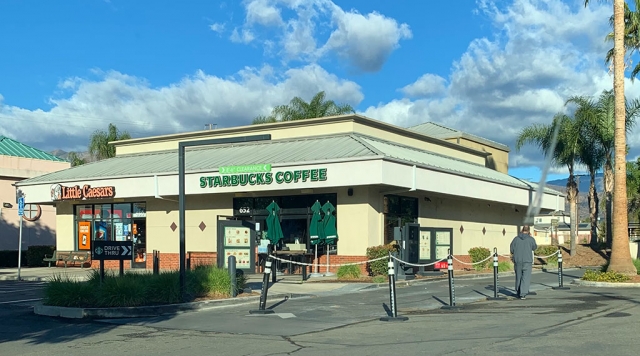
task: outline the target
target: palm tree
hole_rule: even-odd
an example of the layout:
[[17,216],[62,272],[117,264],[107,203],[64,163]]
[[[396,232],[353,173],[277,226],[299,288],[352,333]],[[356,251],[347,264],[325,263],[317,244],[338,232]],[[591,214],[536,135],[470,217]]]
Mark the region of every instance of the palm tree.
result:
[[[577,209],[577,204],[578,188],[575,177],[575,167],[579,160],[581,150],[582,140],[580,134],[580,124],[576,119],[560,113],[554,116],[552,123],[547,125],[541,124],[535,124],[524,128],[520,133],[516,141],[516,151],[518,151],[526,144],[536,144],[544,153],[545,157],[551,155],[553,164],[557,166],[566,166],[569,171],[569,176],[567,184],[567,199],[570,205],[570,222],[571,226],[570,233],[570,237],[571,241],[570,254],[575,256],[576,248],[576,235],[575,224],[578,224]],[[553,152],[549,152],[552,142],[553,133],[559,124],[558,140]]]
[[640,222],[640,157],[634,162],[627,162],[627,178],[628,198],[629,206],[628,211],[630,220],[634,220],[636,222]]
[[[626,55],[630,62],[630,57],[635,53],[640,52],[640,12],[631,10],[625,0],[624,5],[624,44]],[[640,63],[637,63],[630,75],[632,82],[640,71]],[[610,64],[615,52],[613,47],[607,53],[605,60],[607,64]],[[610,33],[606,36],[605,40],[609,42],[614,42],[615,38],[615,31]],[[614,27],[615,15],[612,15],[609,20],[611,27]],[[634,0],[635,10],[639,9],[640,5],[640,0]]]
[[73,167],[81,165],[86,163],[86,159],[81,158],[76,152],[70,152],[68,156],[68,161],[71,163],[71,167]]
[[115,147],[108,142],[111,142],[121,140],[130,139],[131,137],[129,133],[125,131],[119,131],[115,125],[110,123],[107,131],[97,130],[90,136],[89,153],[95,160],[100,160],[115,157]]
[[[612,202],[614,179],[613,163],[614,159],[613,155],[615,147],[615,98],[612,90],[604,90],[596,101],[584,96],[573,97],[566,101],[577,105],[576,116],[581,118],[584,122],[582,135],[590,144],[584,147],[582,163],[586,165],[590,173],[593,184],[591,188],[595,190],[595,171],[604,168],[604,179],[607,245],[611,247],[612,237]],[[625,97],[625,129],[627,133],[633,128],[636,119],[640,113],[640,100],[636,99],[629,101]],[[595,208],[595,215],[597,218],[597,194],[592,198],[590,191],[590,205],[593,213]],[[596,225],[592,220],[592,235]],[[595,206],[591,206],[591,199],[594,199]]]
[[276,106],[269,116],[260,115],[253,120],[253,124],[269,123],[281,121],[290,121],[339,115],[355,113],[354,109],[348,104],[337,104],[332,100],[326,100],[325,91],[320,91],[308,103],[299,97],[294,97],[289,104]]
[[[625,0],[613,0],[613,20],[614,44],[613,51],[614,77],[613,84],[615,101],[614,168],[613,212],[627,211],[626,170],[626,136],[625,113],[624,78],[625,66],[624,62],[625,52]],[[628,233],[628,217],[626,213],[616,213],[613,222],[611,255],[609,263],[608,270],[630,275],[636,275],[637,271],[631,260]],[[586,7],[590,0],[585,0]]]

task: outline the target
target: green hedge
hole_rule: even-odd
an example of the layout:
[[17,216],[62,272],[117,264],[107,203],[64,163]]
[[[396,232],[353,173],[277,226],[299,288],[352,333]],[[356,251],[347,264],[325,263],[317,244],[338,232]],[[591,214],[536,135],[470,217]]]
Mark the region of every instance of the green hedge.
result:
[[27,264],[30,267],[41,267],[48,266],[48,262],[43,262],[43,258],[47,255],[51,256],[55,250],[55,246],[40,245],[38,246],[32,246],[28,247],[26,254]]
[[[17,268],[18,264],[18,250],[0,250],[0,267]],[[26,255],[26,251],[22,251],[21,263],[22,267],[27,267]]]
[[[393,245],[381,245],[367,248],[367,259],[370,260],[382,257],[388,256],[390,252],[394,253],[398,249]],[[388,259],[383,259],[373,262],[367,263],[367,271],[371,276],[388,275]]]
[[[122,278],[115,273],[108,270],[101,285],[98,270],[94,270],[88,281],[78,280],[68,276],[57,275],[45,286],[43,302],[46,305],[69,307],[128,307],[150,305],[171,304],[180,302],[179,271],[162,272],[158,275],[147,273],[126,272]],[[210,266],[198,266],[191,270],[187,270],[186,281],[187,293],[189,300],[205,297],[229,297],[231,293],[231,283],[228,270]],[[241,273],[237,281],[238,293],[244,289],[247,280]]]
[[338,279],[356,279],[360,278],[361,274],[360,266],[356,265],[344,265],[339,267],[337,274]]
[[[557,253],[558,249],[558,247],[557,246],[549,245],[542,245],[537,248],[534,252],[535,256],[547,256],[554,253]],[[557,254],[545,259],[541,259],[544,261],[544,264],[555,265],[557,265]]]

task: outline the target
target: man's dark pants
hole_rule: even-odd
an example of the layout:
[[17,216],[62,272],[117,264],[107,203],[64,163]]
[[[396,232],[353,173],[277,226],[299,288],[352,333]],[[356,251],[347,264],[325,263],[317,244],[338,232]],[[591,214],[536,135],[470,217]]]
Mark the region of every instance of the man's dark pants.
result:
[[522,297],[526,296],[529,292],[530,283],[531,279],[532,267],[532,263],[515,263],[514,265],[516,278],[515,287],[516,292],[518,297]]

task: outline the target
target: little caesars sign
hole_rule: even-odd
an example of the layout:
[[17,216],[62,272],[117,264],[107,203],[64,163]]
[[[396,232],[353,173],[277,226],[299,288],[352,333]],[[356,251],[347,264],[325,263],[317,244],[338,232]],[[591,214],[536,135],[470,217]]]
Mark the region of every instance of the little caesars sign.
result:
[[298,170],[271,172],[271,165],[267,164],[259,164],[257,165],[220,167],[219,171],[221,175],[213,176],[204,176],[200,177],[200,187],[203,188],[242,186],[251,185],[249,186],[260,185],[283,184],[313,181],[327,181],[327,169],[325,168]]

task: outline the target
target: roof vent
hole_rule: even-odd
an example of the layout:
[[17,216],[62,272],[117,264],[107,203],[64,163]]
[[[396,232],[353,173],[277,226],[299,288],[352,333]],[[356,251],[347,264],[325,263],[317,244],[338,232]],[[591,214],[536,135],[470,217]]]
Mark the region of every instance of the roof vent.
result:
[[205,124],[204,127],[205,130],[213,130],[217,128],[217,124],[213,124],[209,123],[210,124]]

